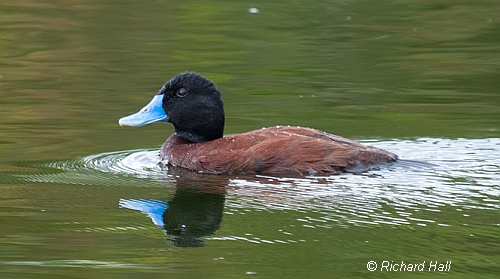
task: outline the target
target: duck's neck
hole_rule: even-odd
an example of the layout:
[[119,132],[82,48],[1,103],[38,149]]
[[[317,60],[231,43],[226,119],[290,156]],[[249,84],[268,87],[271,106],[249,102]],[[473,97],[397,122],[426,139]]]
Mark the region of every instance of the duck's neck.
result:
[[222,122],[218,123],[207,123],[204,125],[193,125],[189,126],[189,129],[182,129],[174,125],[175,129],[175,135],[182,139],[186,142],[193,143],[201,143],[218,139],[223,137],[224,122],[224,118],[222,118]]
[[175,131],[175,135],[183,139],[184,141],[192,143],[200,143],[215,140],[223,137],[223,133],[225,121],[224,113],[222,103],[221,103],[216,106],[202,106],[196,109],[196,113],[187,114],[183,116],[183,121],[177,121],[172,121]]
[[206,137],[194,134],[189,132],[181,131],[175,131],[175,136],[179,137],[180,138],[186,142],[193,143],[201,143],[213,140],[218,138],[214,138],[208,139]]

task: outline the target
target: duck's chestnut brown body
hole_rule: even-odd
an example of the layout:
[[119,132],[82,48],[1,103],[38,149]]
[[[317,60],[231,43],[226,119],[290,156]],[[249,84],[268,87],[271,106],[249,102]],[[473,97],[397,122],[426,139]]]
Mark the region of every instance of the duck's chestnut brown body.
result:
[[397,155],[375,147],[365,146],[355,141],[313,129],[300,127],[278,126],[223,137],[224,119],[223,104],[218,90],[211,81],[195,73],[181,73],[165,84],[149,104],[137,113],[120,119],[120,125],[131,126],[139,126],[160,121],[169,121],[175,126],[175,132],[161,147],[160,157],[172,165],[202,173],[219,174],[238,174],[242,173],[311,175],[316,174],[336,174],[344,172],[365,170],[378,164],[396,161]]
[[338,174],[344,172],[359,170],[365,170],[371,166],[397,160],[397,155],[377,148],[362,145],[354,141],[317,130],[308,128],[283,126],[277,126],[229,136],[203,143],[189,143],[174,134],[161,147],[161,157],[166,160],[172,165],[200,172],[213,174],[236,173],[285,174],[305,175],[324,174]]

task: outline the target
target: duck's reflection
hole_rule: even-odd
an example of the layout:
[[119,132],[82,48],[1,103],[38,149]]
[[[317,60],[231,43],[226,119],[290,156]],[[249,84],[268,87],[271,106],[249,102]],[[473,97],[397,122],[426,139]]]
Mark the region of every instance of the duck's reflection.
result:
[[219,176],[202,175],[183,172],[176,175],[176,190],[174,196],[171,200],[167,201],[140,199],[120,199],[120,207],[141,211],[149,216],[154,224],[164,229],[165,233],[169,236],[169,242],[173,245],[180,247],[201,247],[205,245],[202,237],[214,234],[219,229],[222,219],[226,190],[229,180]]

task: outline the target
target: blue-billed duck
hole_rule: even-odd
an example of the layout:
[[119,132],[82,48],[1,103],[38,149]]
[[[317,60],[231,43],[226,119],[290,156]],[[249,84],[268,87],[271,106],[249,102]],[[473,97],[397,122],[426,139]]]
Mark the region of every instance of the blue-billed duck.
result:
[[206,78],[194,72],[185,72],[177,75],[167,82],[153,98],[151,102],[138,112],[120,119],[118,123],[122,126],[140,126],[155,122],[171,122],[176,130],[161,147],[160,156],[171,165],[202,173],[215,174],[241,174],[300,175],[339,174],[345,172],[356,172],[369,169],[374,166],[399,160],[397,155],[375,147],[363,145],[355,141],[314,129],[292,126],[278,126],[260,129],[244,133],[224,136],[225,115],[220,93],[215,84]]

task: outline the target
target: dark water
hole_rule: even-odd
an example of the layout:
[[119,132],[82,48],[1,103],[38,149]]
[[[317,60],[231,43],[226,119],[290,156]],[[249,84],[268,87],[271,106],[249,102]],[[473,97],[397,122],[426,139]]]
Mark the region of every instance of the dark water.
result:
[[[154,1],[150,3],[114,1],[5,1],[0,6],[0,278],[232,278],[249,277],[282,278],[380,277],[397,276],[412,277],[495,278],[500,274],[500,75],[500,4],[496,1],[318,1],[243,2],[239,1]],[[156,151],[173,130],[167,123],[134,129],[119,128],[116,120],[144,106],[166,80],[184,70],[197,71],[216,82],[225,99],[227,134],[280,124],[308,126],[362,141],[399,154],[405,161],[365,173],[326,177],[210,176],[172,169],[160,163]],[[408,271],[411,264],[422,265],[423,270]],[[248,12],[251,7],[258,7],[258,13]],[[367,270],[377,264],[376,272]]]

